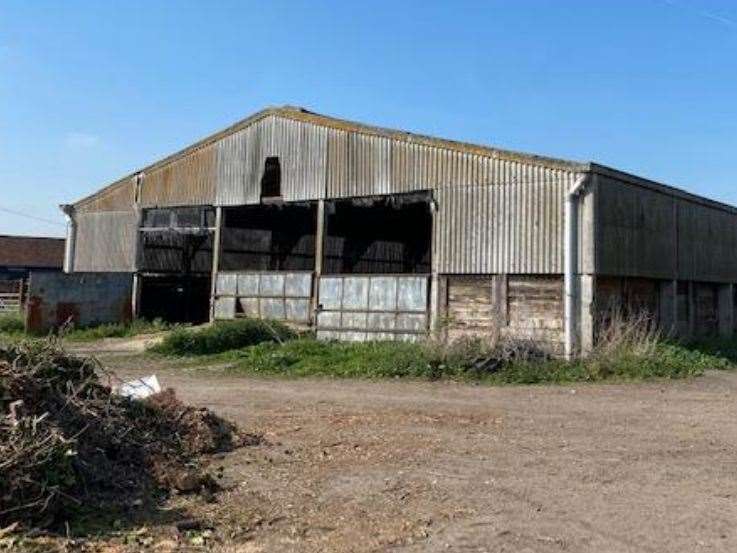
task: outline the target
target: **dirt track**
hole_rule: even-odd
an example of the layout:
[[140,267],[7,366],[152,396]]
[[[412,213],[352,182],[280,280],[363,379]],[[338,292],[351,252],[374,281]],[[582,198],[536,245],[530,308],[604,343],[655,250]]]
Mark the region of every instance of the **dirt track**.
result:
[[110,357],[121,376],[156,372],[164,385],[173,386],[184,400],[211,407],[249,430],[263,431],[272,445],[240,450],[222,459],[231,490],[201,512],[222,527],[231,551],[483,551],[650,552],[737,551],[737,373],[713,373],[692,381],[595,386],[489,388],[445,383],[278,380],[228,377],[218,373],[174,371],[160,363],[140,369],[140,358]]

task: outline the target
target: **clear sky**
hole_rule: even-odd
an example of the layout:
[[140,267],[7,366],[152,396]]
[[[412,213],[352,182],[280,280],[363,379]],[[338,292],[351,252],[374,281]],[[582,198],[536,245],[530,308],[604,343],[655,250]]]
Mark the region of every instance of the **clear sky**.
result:
[[[594,160],[737,205],[737,2],[697,0],[434,2],[430,1],[178,2],[108,2],[0,0],[0,233],[63,235],[58,204],[75,200],[120,177],[268,105],[293,104],[321,113],[427,134],[577,160]],[[57,225],[11,214],[8,210],[52,221]]]

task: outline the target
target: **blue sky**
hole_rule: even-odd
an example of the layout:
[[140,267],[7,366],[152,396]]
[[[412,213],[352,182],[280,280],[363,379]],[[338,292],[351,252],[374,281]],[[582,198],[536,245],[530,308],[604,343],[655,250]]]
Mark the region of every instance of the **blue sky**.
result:
[[[737,2],[679,0],[460,2],[456,1],[292,2],[101,2],[0,0],[0,233],[63,235],[59,203],[71,202],[113,180],[268,105],[297,104],[318,112],[394,128],[577,160],[594,160],[737,205]],[[16,216],[7,210],[58,223]]]

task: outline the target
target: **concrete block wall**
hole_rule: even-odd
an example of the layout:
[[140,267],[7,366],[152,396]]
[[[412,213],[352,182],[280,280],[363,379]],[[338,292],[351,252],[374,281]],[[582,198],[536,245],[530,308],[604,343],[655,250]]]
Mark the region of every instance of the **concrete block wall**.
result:
[[30,278],[26,316],[26,327],[28,331],[39,333],[47,332],[69,322],[76,326],[89,326],[107,323],[129,322],[132,317],[132,273],[38,273],[32,272]]

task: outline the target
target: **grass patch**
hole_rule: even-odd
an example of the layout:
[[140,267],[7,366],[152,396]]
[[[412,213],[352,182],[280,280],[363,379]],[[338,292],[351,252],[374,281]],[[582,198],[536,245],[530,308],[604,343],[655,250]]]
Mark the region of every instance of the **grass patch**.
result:
[[300,339],[282,343],[263,343],[228,353],[227,359],[233,362],[231,371],[253,374],[280,375],[293,377],[322,376],[345,378],[409,378],[433,380],[443,379],[486,382],[490,384],[530,384],[638,380],[653,378],[680,378],[700,375],[708,368],[723,369],[730,368],[734,365],[725,358],[693,350],[684,345],[665,343],[658,343],[650,352],[621,350],[616,355],[602,356],[595,355],[585,360],[572,362],[535,356],[501,359],[490,356],[481,343],[456,344],[443,351],[433,344],[421,343],[379,342],[356,343],[322,342],[312,339]]
[[296,332],[280,322],[246,318],[232,321],[220,321],[202,329],[194,329],[178,328],[166,336],[161,343],[151,347],[150,351],[170,356],[203,355],[214,354],[242,348],[264,342],[283,342],[297,337]]
[[[171,330],[177,327],[158,319],[151,321],[138,319],[128,323],[113,323],[81,328],[72,327],[63,329],[60,334],[66,341],[75,342],[92,341],[107,338],[118,338],[131,337],[137,335],[161,332]],[[0,316],[0,339],[10,342],[25,338],[43,338],[43,335],[28,335],[25,331],[24,323],[21,316]]]
[[683,378],[701,375],[707,369],[729,369],[737,366],[737,340],[705,342],[699,345],[664,340],[646,320],[625,321],[617,319],[602,331],[597,349],[584,359],[566,361],[546,355],[531,342],[500,339],[491,343],[478,340],[466,340],[449,344],[432,340],[420,343],[390,342],[326,342],[299,336],[280,323],[244,319],[239,321],[220,322],[204,330],[178,329],[166,337],[162,343],[151,348],[155,352],[176,356],[217,354],[217,360],[230,363],[230,372],[298,377],[315,376],[345,378],[408,378],[434,380],[443,379],[485,382],[491,384],[531,384],[639,380],[655,378]]
[[20,334],[24,332],[25,328],[24,322],[21,313],[16,314],[6,314],[0,315],[0,334]]
[[168,331],[179,327],[166,322],[161,319],[155,319],[152,321],[141,319],[137,319],[129,323],[112,323],[84,328],[73,328],[64,333],[64,338],[69,341],[76,341],[81,342],[98,340],[106,338],[121,338],[130,337],[142,334],[148,334]]

